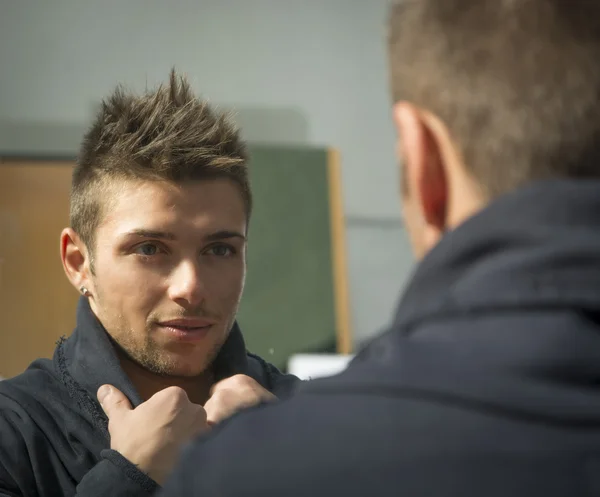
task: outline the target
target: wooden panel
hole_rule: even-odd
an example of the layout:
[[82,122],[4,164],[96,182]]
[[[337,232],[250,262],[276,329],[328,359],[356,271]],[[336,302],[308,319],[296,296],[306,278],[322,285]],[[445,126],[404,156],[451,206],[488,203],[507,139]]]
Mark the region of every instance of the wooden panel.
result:
[[61,230],[68,225],[69,197],[71,163],[22,163],[4,160],[0,165],[0,376],[9,377],[19,373],[38,357],[51,357],[57,339],[62,335],[69,335],[74,327],[77,293],[67,280],[60,261],[59,240]]
[[337,353],[348,354],[352,353],[352,341],[351,322],[349,304],[349,289],[347,269],[347,262],[345,220],[343,201],[341,173],[341,164],[339,153],[335,150],[329,150],[328,157],[328,173],[330,216],[331,250],[332,250],[334,295],[335,304]]

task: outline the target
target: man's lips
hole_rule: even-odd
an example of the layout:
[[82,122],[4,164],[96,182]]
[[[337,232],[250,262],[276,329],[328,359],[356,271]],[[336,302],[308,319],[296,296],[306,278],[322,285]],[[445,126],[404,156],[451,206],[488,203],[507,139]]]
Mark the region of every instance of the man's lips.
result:
[[209,333],[216,321],[202,318],[193,319],[179,319],[159,322],[158,325],[160,329],[176,339],[186,341],[190,341],[201,340]]
[[159,326],[164,327],[174,328],[181,329],[188,329],[190,330],[208,327],[216,323],[214,320],[203,318],[184,318],[182,319],[177,319],[158,322]]

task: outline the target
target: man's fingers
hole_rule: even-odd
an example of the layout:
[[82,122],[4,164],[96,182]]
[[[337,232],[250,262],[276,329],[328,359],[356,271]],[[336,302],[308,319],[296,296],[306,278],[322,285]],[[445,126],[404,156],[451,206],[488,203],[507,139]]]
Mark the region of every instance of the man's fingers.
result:
[[204,408],[206,415],[206,421],[209,426],[211,426],[218,423],[227,417],[227,413],[223,404],[223,400],[221,396],[213,396],[205,403]]
[[210,393],[211,397],[223,392],[233,391],[238,393],[243,398],[254,397],[256,400],[252,403],[257,403],[258,401],[265,402],[276,400],[277,397],[257,383],[255,380],[245,375],[239,374],[220,381],[212,386]]
[[97,392],[97,396],[102,408],[109,419],[113,418],[123,412],[132,410],[131,404],[125,395],[121,391],[110,385],[102,385]]
[[249,386],[253,385],[254,380],[245,375],[239,374],[221,380],[213,385],[210,390],[210,397],[214,396],[218,391],[233,389],[231,390],[242,391],[246,390]]
[[276,400],[276,396],[264,388],[253,379],[245,375],[239,374],[223,380],[212,386],[210,398],[204,406],[207,413],[207,421],[210,426],[220,422],[241,410],[260,404]]
[[214,425],[230,417],[240,411],[257,405],[264,401],[270,400],[270,398],[262,397],[259,393],[252,390],[247,390],[242,392],[238,392],[234,390],[226,389],[221,389],[214,394],[206,403],[204,407],[207,415],[207,421],[208,425]]
[[256,399],[252,396],[247,395],[242,395],[238,392],[230,390],[220,390],[213,395],[206,403],[204,407],[207,417],[207,424],[210,426],[217,424],[230,417],[237,412],[241,410],[252,406],[257,403]]

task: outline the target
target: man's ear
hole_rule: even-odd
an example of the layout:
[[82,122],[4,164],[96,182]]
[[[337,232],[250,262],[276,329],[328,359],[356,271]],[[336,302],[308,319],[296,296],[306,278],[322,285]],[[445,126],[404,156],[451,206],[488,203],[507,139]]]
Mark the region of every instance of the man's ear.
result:
[[446,230],[448,195],[448,186],[444,161],[440,143],[435,129],[430,126],[430,121],[425,113],[410,103],[400,102],[395,105],[393,110],[394,120],[400,135],[401,151],[404,164],[404,182],[405,194],[414,197],[429,232],[428,237],[438,238]]
[[63,267],[67,277],[73,286],[80,292],[82,287],[90,291],[92,290],[92,285],[90,263],[90,255],[84,243],[75,231],[70,228],[66,228],[61,232],[60,243],[60,250]]

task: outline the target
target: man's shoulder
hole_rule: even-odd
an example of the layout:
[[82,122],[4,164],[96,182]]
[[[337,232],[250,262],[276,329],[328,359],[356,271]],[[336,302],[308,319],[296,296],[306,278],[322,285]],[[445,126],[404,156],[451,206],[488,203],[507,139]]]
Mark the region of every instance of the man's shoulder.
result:
[[33,478],[31,466],[24,457],[34,446],[39,450],[41,427],[48,422],[56,424],[55,413],[55,406],[61,403],[61,398],[67,393],[61,388],[59,378],[55,375],[52,361],[47,359],[37,359],[25,371],[13,377],[0,381],[0,437],[2,441],[0,453],[0,480],[5,484],[15,478],[19,481],[27,481]]
[[293,375],[281,372],[277,367],[255,354],[247,351],[248,367],[248,374],[252,377],[264,387],[280,398],[285,398],[290,396],[301,382],[299,378]]
[[54,368],[53,360],[48,359],[37,359],[23,372],[13,377],[0,381],[0,417],[11,411],[20,413],[28,417],[40,409],[41,405],[60,402],[61,398],[68,398],[68,392]]

